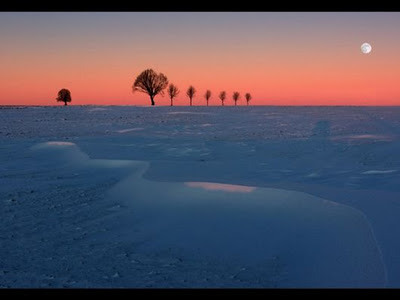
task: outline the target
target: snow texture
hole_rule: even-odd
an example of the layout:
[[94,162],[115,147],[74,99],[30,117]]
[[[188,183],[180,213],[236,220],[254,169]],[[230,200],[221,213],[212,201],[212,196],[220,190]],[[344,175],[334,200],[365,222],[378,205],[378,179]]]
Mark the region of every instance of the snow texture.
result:
[[58,107],[31,107],[0,110],[0,194],[2,199],[0,225],[0,287],[400,287],[400,247],[399,158],[400,108],[334,107],[130,107],[62,106]]

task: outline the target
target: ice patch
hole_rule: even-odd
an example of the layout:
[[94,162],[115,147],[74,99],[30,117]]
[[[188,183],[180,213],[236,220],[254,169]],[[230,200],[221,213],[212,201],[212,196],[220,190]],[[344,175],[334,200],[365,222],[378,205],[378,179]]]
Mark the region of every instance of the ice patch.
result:
[[353,135],[349,136],[349,138],[358,139],[377,139],[381,140],[382,139],[387,139],[391,137],[379,135],[366,134],[362,134],[364,135]]
[[312,173],[311,173],[307,175],[306,176],[306,177],[311,178],[317,178],[321,177],[319,173],[314,172]]
[[369,175],[373,174],[371,175],[378,174],[388,174],[397,172],[399,170],[370,170],[360,173],[363,174]]
[[[173,147],[171,148],[166,149],[166,150],[167,153],[174,156],[189,156],[193,154],[208,155],[207,149],[201,149],[186,147],[179,148]],[[203,152],[206,151],[206,153]]]
[[33,145],[33,149],[40,149],[56,147],[63,147],[76,146],[76,144],[71,142],[57,141],[49,141],[51,142],[47,142],[35,145],[34,147]]
[[206,182],[185,182],[185,185],[189,187],[198,188],[202,188],[206,190],[216,190],[228,192],[236,192],[249,193],[255,190],[256,188],[254,187],[237,185]]
[[379,135],[367,134],[363,134],[361,135],[357,135],[339,136],[331,137],[331,140],[355,140],[366,141],[370,140],[383,141],[392,141],[393,139],[393,137],[385,135]]
[[137,128],[132,128],[120,130],[115,131],[119,133],[124,133],[134,131],[144,130],[144,128],[139,128],[139,127]]

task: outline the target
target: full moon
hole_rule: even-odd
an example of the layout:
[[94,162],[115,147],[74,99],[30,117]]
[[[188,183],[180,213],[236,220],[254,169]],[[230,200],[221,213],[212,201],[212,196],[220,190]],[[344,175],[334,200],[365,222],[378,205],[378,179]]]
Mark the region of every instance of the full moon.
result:
[[368,43],[363,43],[361,46],[361,51],[365,54],[367,54],[371,52],[372,48],[372,46]]

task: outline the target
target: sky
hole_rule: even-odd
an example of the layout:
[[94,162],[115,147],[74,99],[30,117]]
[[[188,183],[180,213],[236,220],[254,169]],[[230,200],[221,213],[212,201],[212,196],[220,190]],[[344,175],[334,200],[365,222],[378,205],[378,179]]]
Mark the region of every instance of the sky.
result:
[[[217,96],[224,89],[228,96],[225,105],[233,105],[232,95],[235,90],[242,94],[238,104],[245,105],[244,94],[248,92],[253,96],[252,105],[400,105],[400,12],[165,12],[0,12],[0,105],[62,105],[55,100],[59,90],[64,87],[71,91],[73,105],[150,105],[150,97],[141,93],[132,93],[132,86],[135,79],[143,70],[151,68],[166,75],[181,91],[174,101],[174,105],[190,105],[186,92],[190,84],[198,90],[192,104],[205,105],[204,93],[209,88],[213,94],[209,105],[222,105]],[[155,99],[156,105],[169,105],[169,97],[157,95]],[[365,41],[372,45],[372,52],[364,55],[359,48]]]

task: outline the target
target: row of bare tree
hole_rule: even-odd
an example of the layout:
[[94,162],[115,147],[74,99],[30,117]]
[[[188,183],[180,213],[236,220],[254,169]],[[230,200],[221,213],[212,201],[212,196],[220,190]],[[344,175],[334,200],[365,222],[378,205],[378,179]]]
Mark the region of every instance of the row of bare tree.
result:
[[[148,94],[150,97],[151,105],[155,105],[154,99],[156,95],[160,94],[163,95],[165,90],[168,86],[167,92],[171,101],[171,106],[173,106],[173,100],[177,97],[180,92],[177,86],[172,83],[168,85],[168,80],[166,76],[162,73],[157,73],[151,69],[147,69],[140,74],[136,79],[134,83],[132,88],[133,92],[138,91]],[[71,92],[67,89],[61,89],[58,94],[57,101],[64,102],[64,105],[71,101]],[[190,106],[192,106],[193,99],[197,92],[193,86],[189,86],[186,93],[190,100]],[[227,96],[226,91],[221,91],[218,96],[223,106]],[[232,99],[237,107],[237,102],[241,96],[239,92],[233,92]],[[204,95],[208,107],[209,103],[209,100],[212,96],[212,92],[208,89]],[[245,96],[247,107],[252,97],[250,93],[246,93]]]
[[[180,91],[177,86],[172,83],[168,85],[168,80],[166,76],[162,73],[157,73],[151,69],[147,69],[140,74],[136,79],[134,83],[132,88],[133,92],[137,91],[145,93],[149,95],[151,101],[151,105],[155,105],[154,99],[156,95],[160,94],[163,95],[166,88],[167,88],[167,92],[171,102],[171,106],[173,106],[173,100],[179,95]],[[190,106],[192,106],[193,99],[197,92],[193,86],[189,86],[186,92],[186,94],[190,100]],[[223,106],[227,96],[225,91],[221,91],[218,96]],[[239,92],[233,92],[232,98],[236,106],[238,101],[241,96]],[[212,92],[208,89],[204,95],[208,107],[209,103],[209,100],[212,96]],[[245,96],[247,106],[252,98],[251,93],[246,93]]]
[[[173,106],[173,102],[174,98],[176,98],[180,92],[178,88],[174,84],[170,83],[167,90],[169,97],[171,101],[171,106]],[[185,94],[189,97],[190,101],[190,106],[192,106],[192,101],[197,91],[196,90],[193,86],[189,86]],[[224,106],[224,103],[226,99],[226,91],[221,91],[218,96],[221,101],[222,106]],[[206,105],[209,106],[209,100],[212,96],[212,92],[208,89],[204,95],[205,100],[206,98]],[[235,104],[235,106],[237,106],[237,102],[240,98],[241,96],[239,92],[234,92],[232,96],[232,98]],[[245,96],[246,101],[248,106],[250,101],[252,97],[250,93],[246,93]]]

